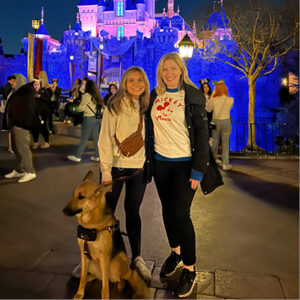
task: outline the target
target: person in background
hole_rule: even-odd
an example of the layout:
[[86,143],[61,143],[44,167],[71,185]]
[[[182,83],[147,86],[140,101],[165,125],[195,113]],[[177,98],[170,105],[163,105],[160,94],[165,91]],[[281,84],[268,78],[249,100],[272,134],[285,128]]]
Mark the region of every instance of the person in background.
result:
[[[5,109],[7,102],[8,95],[10,95],[12,90],[11,81],[13,78],[15,81],[16,77],[13,75],[7,77],[7,82],[1,89],[1,93],[3,96],[0,107],[0,113],[4,114],[5,113]],[[8,151],[12,153],[13,153],[11,141],[11,134],[9,131],[8,136]],[[1,130],[5,130],[3,128],[3,115],[2,118]]]
[[143,141],[145,137],[144,115],[149,103],[149,83],[146,75],[143,69],[133,66],[126,70],[120,82],[120,89],[110,99],[104,111],[103,120],[98,143],[100,155],[100,166],[103,184],[111,183],[111,181],[120,177],[126,177],[121,181],[114,181],[112,187],[112,192],[107,194],[107,204],[115,211],[124,183],[126,188],[124,205],[126,218],[126,228],[131,249],[131,267],[135,268],[144,281],[147,283],[151,280],[151,274],[141,256],[141,221],[139,211],[144,195],[146,184],[144,178],[143,167],[145,163],[145,150],[144,143],[139,144],[133,155],[121,153],[117,141],[121,143],[127,138],[139,130]]
[[26,84],[26,80],[24,76],[20,74],[14,74],[17,79],[12,81],[12,87],[14,91],[9,98],[6,110],[6,121],[7,127],[12,131],[12,139],[13,149],[15,153],[15,169],[9,173],[4,175],[5,179],[19,178],[18,182],[22,183],[30,181],[36,178],[36,174],[33,166],[32,155],[30,148],[30,131],[32,130],[36,113],[36,101],[34,98],[34,92],[31,86]]
[[94,144],[94,155],[89,158],[93,161],[99,161],[99,153],[97,144],[101,123],[101,119],[96,118],[97,105],[103,105],[103,99],[102,99],[99,91],[96,86],[95,82],[92,80],[87,80],[85,87],[85,91],[82,97],[82,99],[76,111],[83,112],[83,121],[81,127],[81,133],[80,142],[74,155],[68,155],[67,158],[72,161],[76,162],[80,162],[82,154],[86,146],[86,142],[91,134]]
[[[212,137],[213,138],[212,145],[212,151],[217,163],[221,165],[223,170],[228,170],[232,169],[232,165],[229,162],[229,142],[231,131],[232,131],[231,126],[230,110],[233,108],[234,99],[228,96],[227,86],[225,84],[224,80],[219,80],[216,84],[213,92],[211,96],[206,105],[206,110],[213,113],[213,121],[216,125],[216,129],[213,130]],[[217,157],[217,152],[220,141],[221,139],[222,146],[222,162]]]
[[54,134],[56,133],[54,129],[53,122],[53,114],[56,114],[58,118],[59,99],[61,94],[62,89],[58,87],[57,82],[58,84],[58,79],[53,78],[51,79],[52,83],[48,89],[47,90],[48,93],[51,101],[48,104],[49,108],[48,110],[49,114],[48,117],[48,121],[49,129],[50,133]]
[[69,95],[73,100],[73,102],[78,100],[80,100],[77,102],[80,102],[82,92],[81,94],[80,89],[80,88],[82,84],[82,80],[80,78],[76,78],[74,86],[71,89],[69,93]]
[[[50,106],[50,97],[46,88],[43,88],[39,79],[35,79],[29,84],[33,87],[34,93],[34,97],[36,101],[36,113],[32,130],[33,139],[34,143],[32,147],[35,150],[39,148],[45,149],[50,147],[49,140],[48,120],[50,113],[49,114]],[[44,141],[41,145],[38,142],[40,132],[42,134]]]
[[[200,84],[200,89],[204,95],[206,102],[207,103],[210,98],[212,93],[212,89],[210,85],[209,86],[210,79],[206,78],[203,80],[199,80]],[[215,129],[215,125],[216,124],[212,123],[212,114],[211,112],[207,112],[208,123],[210,142],[211,145],[212,141],[212,131],[214,127]]]
[[[7,92],[6,97],[6,101],[4,109],[4,114],[3,118],[2,129],[8,129],[6,122],[7,123],[6,115],[7,116],[6,110],[7,104],[11,95],[20,87],[25,84],[26,84],[26,80],[24,76],[20,74],[14,74],[10,76],[9,75],[7,79],[8,81],[9,86],[10,84],[10,89],[5,92]],[[14,153],[12,143],[12,138],[11,131],[9,131],[8,136],[8,150],[10,153]]]
[[108,101],[118,90],[118,88],[117,84],[113,83],[111,83],[109,84],[108,93],[105,95],[104,100],[104,105],[108,106],[107,105]]
[[190,214],[190,210],[195,192],[208,168],[210,163],[208,130],[204,95],[191,81],[188,76],[187,70],[178,53],[167,53],[160,59],[157,69],[157,86],[150,94],[150,104],[146,116],[147,144],[147,158],[153,166],[153,174],[155,183],[162,206],[163,219],[171,251],[169,256],[162,265],[160,277],[172,276],[179,267],[183,268],[173,293],[178,297],[185,297],[191,294],[196,283],[196,275],[195,266],[196,258],[195,235],[194,227]]

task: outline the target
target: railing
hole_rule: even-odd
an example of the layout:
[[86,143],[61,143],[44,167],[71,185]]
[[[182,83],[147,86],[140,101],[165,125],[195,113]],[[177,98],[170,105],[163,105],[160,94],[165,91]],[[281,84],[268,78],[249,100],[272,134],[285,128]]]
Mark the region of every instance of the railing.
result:
[[[284,123],[252,123],[252,124],[240,122],[232,122],[232,133],[230,137],[230,150],[233,152],[241,152],[245,151],[247,145],[248,139],[248,131],[251,135],[253,131],[252,128],[255,127],[255,135],[256,145],[260,147],[264,151],[268,153],[279,154],[291,154],[293,155],[298,154],[299,136],[292,135],[291,132],[295,132],[292,129],[290,124]],[[252,151],[255,150],[252,144],[250,144],[248,150]]]

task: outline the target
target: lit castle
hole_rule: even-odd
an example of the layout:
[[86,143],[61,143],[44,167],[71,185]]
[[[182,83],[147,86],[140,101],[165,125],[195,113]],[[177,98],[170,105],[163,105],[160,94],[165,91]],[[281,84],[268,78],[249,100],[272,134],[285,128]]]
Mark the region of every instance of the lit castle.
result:
[[[46,71],[48,78],[58,78],[60,87],[69,89],[76,78],[81,78],[85,75],[99,83],[101,78],[101,87],[107,86],[108,81],[119,81],[125,70],[133,65],[140,66],[145,70],[152,89],[156,84],[156,69],[161,56],[169,52],[178,52],[178,43],[187,33],[196,46],[192,58],[188,60],[187,65],[189,76],[194,83],[199,86],[198,80],[208,77],[212,80],[224,79],[229,89],[229,94],[235,98],[235,104],[232,113],[232,121],[247,123],[248,105],[248,82],[239,71],[221,62],[211,62],[205,58],[205,43],[197,38],[197,30],[194,21],[191,29],[180,14],[180,8],[174,9],[174,0],[167,0],[167,8],[161,13],[155,14],[155,0],[81,0],[78,4],[78,11],[76,24],[64,32],[61,41],[53,40],[45,28],[44,14],[42,10],[41,24],[34,37],[43,41],[42,70]],[[277,119],[276,108],[281,107],[278,93],[281,83],[281,77],[283,65],[267,76],[261,77],[257,80],[256,89],[256,119],[258,123],[274,123]],[[27,64],[28,38],[23,38],[23,53],[9,57],[0,54],[0,85],[5,85],[7,76],[13,73],[21,73],[27,76]],[[213,11],[207,22],[204,30],[212,33],[225,41],[230,42],[230,32],[224,28],[222,21],[225,15],[223,4],[223,0],[212,1]],[[239,150],[244,147],[246,136],[240,134],[240,129],[233,127],[233,132],[231,138],[231,150]],[[266,140],[265,133],[265,126],[263,130],[258,130],[257,136],[261,147],[270,150],[269,133]]]

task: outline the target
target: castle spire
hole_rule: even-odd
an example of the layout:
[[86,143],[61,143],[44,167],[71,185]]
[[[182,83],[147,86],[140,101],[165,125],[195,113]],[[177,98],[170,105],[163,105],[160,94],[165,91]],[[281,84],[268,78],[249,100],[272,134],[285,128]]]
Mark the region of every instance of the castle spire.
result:
[[79,12],[77,12],[76,21],[79,25],[80,23],[80,17]]
[[42,6],[41,15],[41,24],[44,24],[44,9]]
[[193,33],[196,34],[196,27],[195,20],[193,20]]
[[168,0],[168,9],[167,14],[169,18],[172,18],[174,14],[174,0]]

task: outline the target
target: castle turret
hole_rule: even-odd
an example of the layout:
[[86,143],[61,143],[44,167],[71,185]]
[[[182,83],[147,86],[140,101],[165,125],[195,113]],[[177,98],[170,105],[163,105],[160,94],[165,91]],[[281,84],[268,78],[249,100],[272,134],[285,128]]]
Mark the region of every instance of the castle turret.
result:
[[137,13],[137,18],[136,16],[137,21],[144,21],[145,19],[145,1],[143,0],[138,0],[136,1]]
[[100,0],[98,4],[98,23],[103,23],[104,19],[103,13],[105,8],[105,4],[104,0]]
[[168,8],[167,15],[170,19],[171,18],[174,16],[174,0],[168,0]]
[[91,36],[96,37],[98,32],[97,26],[98,6],[98,1],[96,0],[81,0],[79,4],[77,5],[79,10],[82,27],[83,31],[91,31]]

